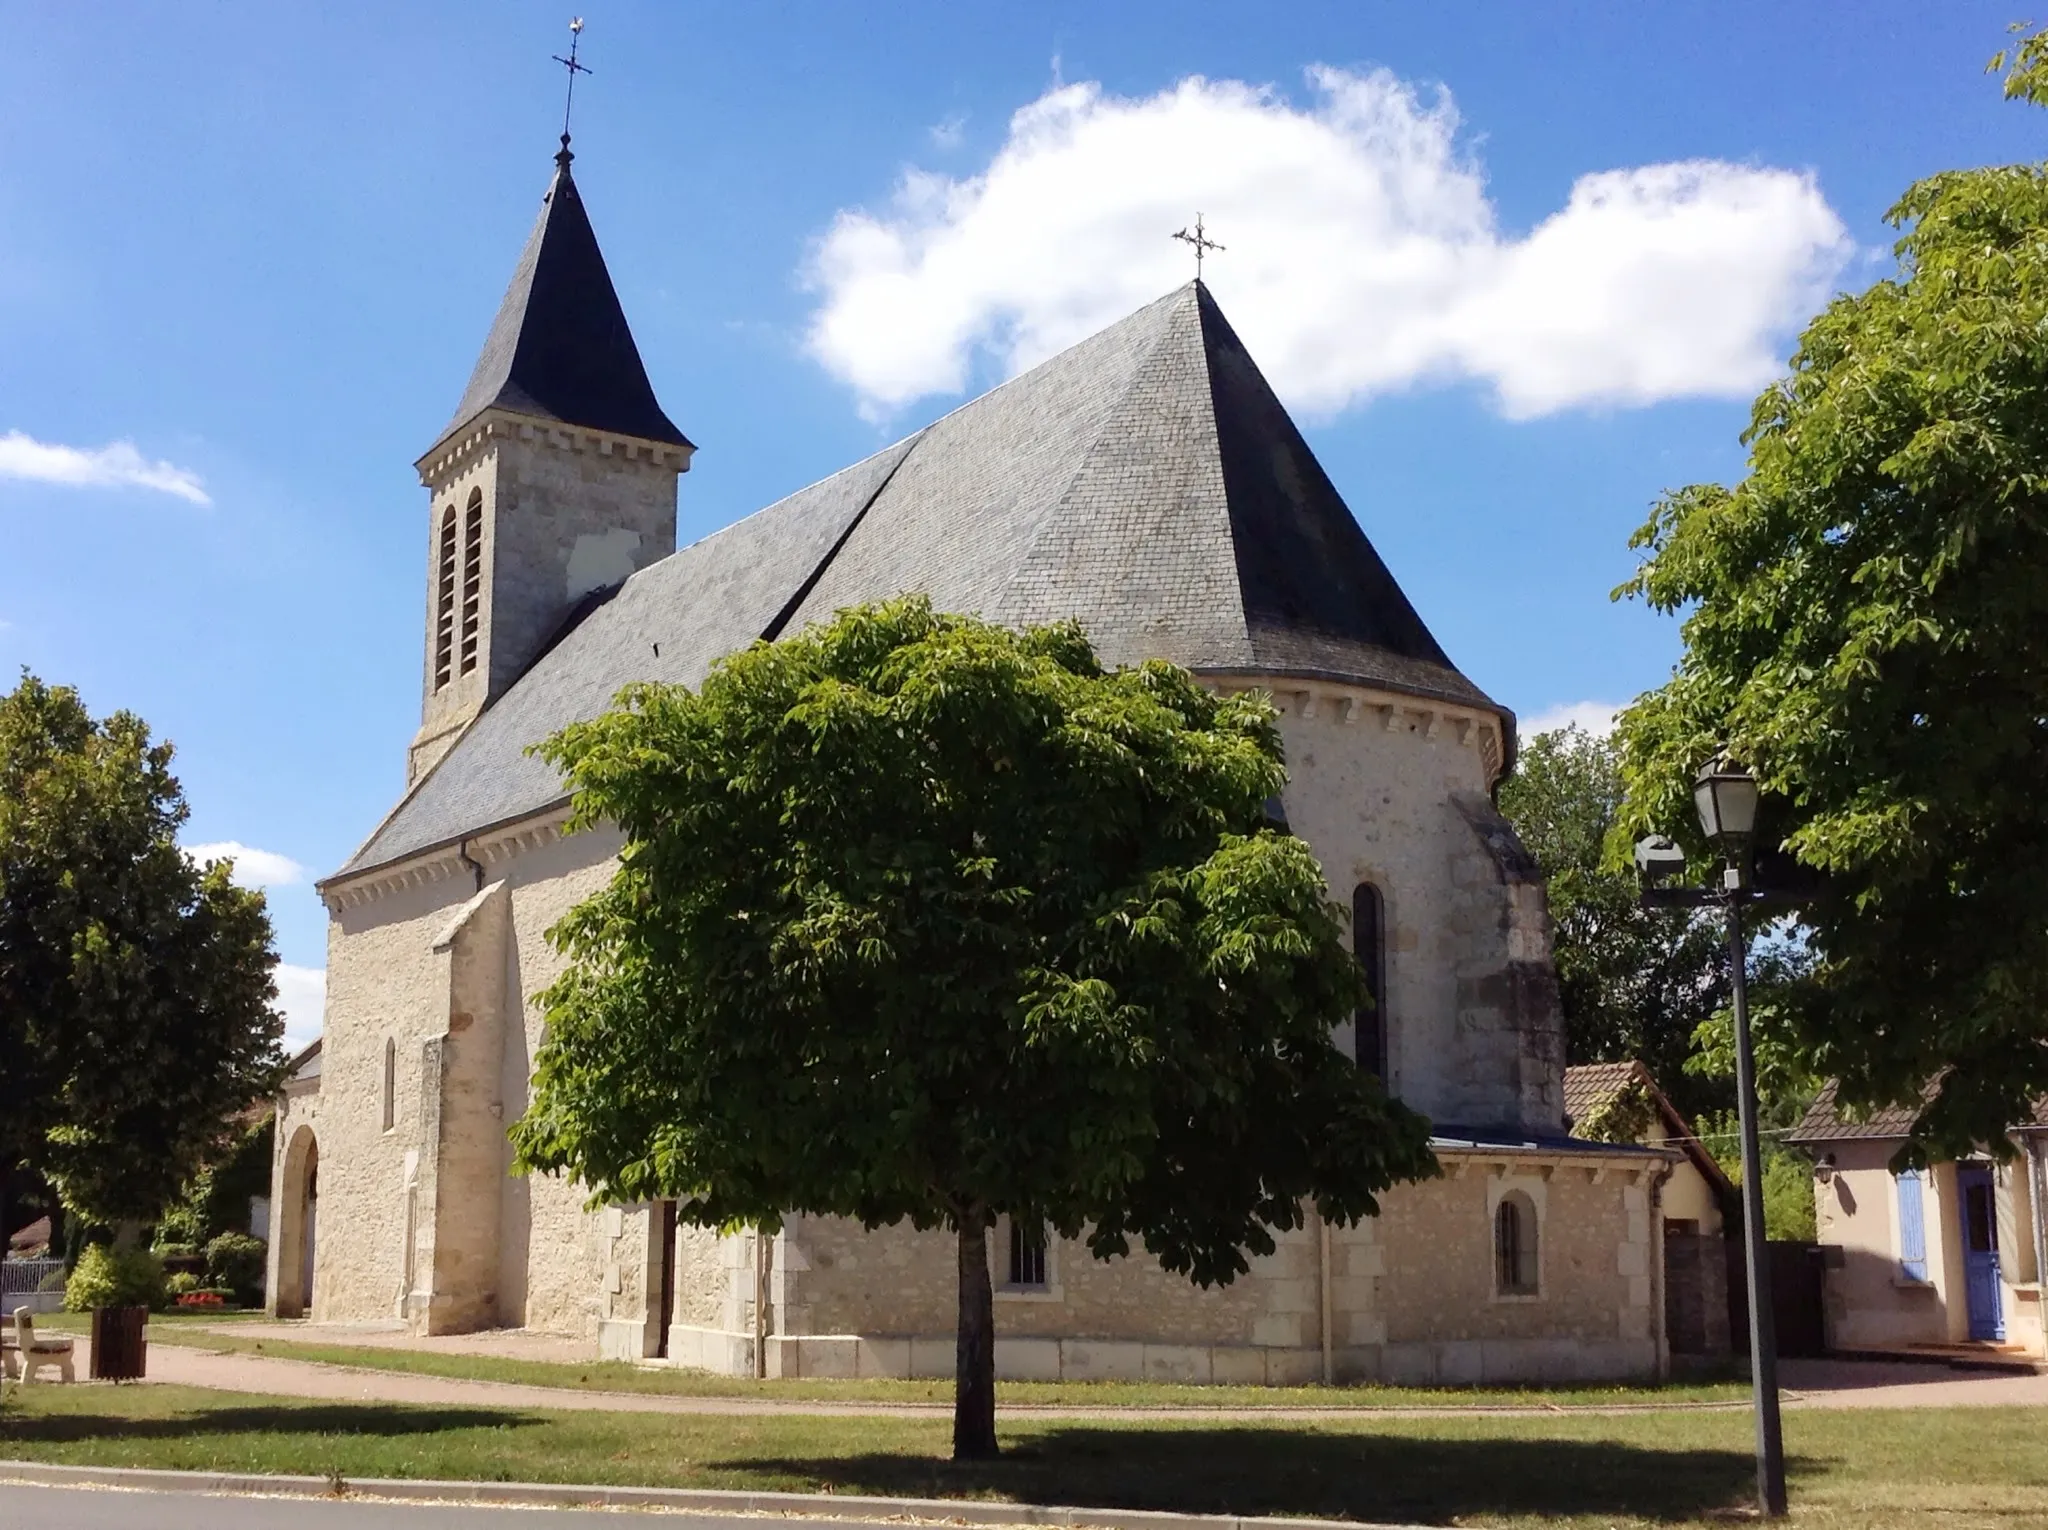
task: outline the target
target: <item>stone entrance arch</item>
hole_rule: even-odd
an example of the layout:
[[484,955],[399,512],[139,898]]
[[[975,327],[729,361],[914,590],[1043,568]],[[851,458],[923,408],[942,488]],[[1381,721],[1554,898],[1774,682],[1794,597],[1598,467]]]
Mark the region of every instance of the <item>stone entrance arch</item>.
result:
[[286,1149],[278,1199],[273,1218],[273,1261],[276,1274],[272,1292],[271,1310],[276,1317],[297,1318],[311,1315],[317,1227],[318,1171],[318,1145],[312,1126],[302,1125],[293,1134]]

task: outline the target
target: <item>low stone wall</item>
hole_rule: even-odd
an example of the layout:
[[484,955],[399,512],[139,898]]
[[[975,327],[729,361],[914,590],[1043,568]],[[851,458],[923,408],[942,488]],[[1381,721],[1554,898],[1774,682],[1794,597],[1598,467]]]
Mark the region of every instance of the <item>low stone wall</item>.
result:
[[[1278,1235],[1275,1250],[1231,1286],[1202,1290],[1143,1253],[1099,1262],[1078,1242],[1053,1241],[1042,1287],[1004,1289],[1004,1226],[993,1236],[998,1376],[1019,1380],[1109,1380],[1286,1385],[1319,1381],[1442,1384],[1607,1380],[1658,1375],[1666,1363],[1662,1255],[1653,1192],[1668,1160],[1652,1153],[1446,1149],[1444,1177],[1391,1192],[1379,1216],[1351,1228],[1308,1226]],[[953,1373],[955,1298],[952,1235],[897,1227],[870,1232],[842,1219],[794,1217],[771,1245],[765,1368],[770,1377],[950,1377]],[[750,1235],[720,1239],[686,1231],[679,1237],[676,1318],[667,1335],[670,1362],[743,1376],[755,1373]],[[1494,1209],[1513,1192],[1536,1210],[1540,1277],[1533,1293],[1495,1290]]]

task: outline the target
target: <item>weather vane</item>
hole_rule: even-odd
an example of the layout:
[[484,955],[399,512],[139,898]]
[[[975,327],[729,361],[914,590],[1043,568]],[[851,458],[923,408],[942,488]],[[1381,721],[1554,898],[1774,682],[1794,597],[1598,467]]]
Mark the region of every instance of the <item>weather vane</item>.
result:
[[1202,213],[1198,212],[1192,233],[1186,227],[1170,236],[1193,247],[1196,263],[1196,281],[1201,281],[1203,258],[1208,251],[1222,251],[1226,247],[1206,237]]
[[578,62],[577,54],[580,43],[580,34],[584,26],[581,16],[570,19],[569,27],[572,37],[571,51],[567,57],[554,55],[554,61],[565,66],[568,76],[563,130],[561,135],[562,153],[566,156],[569,152],[570,134],[570,120],[573,107],[573,93],[576,74],[591,74],[590,70]]

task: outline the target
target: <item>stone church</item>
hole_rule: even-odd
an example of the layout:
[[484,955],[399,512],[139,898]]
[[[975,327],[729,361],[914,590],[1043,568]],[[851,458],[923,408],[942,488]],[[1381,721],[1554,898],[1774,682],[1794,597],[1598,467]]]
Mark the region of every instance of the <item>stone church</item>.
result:
[[1368,540],[1207,289],[1194,281],[860,462],[678,550],[675,495],[695,449],[652,390],[573,177],[566,140],[537,221],[456,413],[416,465],[426,491],[421,725],[407,755],[405,793],[348,863],[319,886],[331,919],[325,1027],[280,1101],[269,1293],[276,1314],[434,1333],[521,1327],[587,1337],[593,1353],[765,1376],[951,1375],[956,1274],[951,1236],[794,1216],[773,1236],[679,1228],[672,1204],[588,1207],[578,1184],[510,1175],[506,1128],[524,1109],[543,1020],[529,1001],[560,969],[543,932],[613,872],[617,835],[564,833],[564,784],[528,748],[638,679],[696,684],[720,655],[898,591],[1011,624],[1080,617],[1107,663],[1174,660],[1218,688],[1268,691],[1279,705],[1290,776],[1281,807],[1353,914],[1353,942],[1379,1001],[1337,1044],[1432,1120],[1442,1177],[1391,1191],[1378,1218],[1349,1229],[1310,1222],[1228,1289],[1201,1290],[1137,1253],[1108,1263],[1035,1228],[999,1225],[990,1237],[1001,1375],[1289,1383],[1316,1379],[1463,1382],[1655,1375],[1666,1363],[1660,1192],[1671,1155],[1571,1139],[1562,1101],[1563,1051],[1543,885],[1490,795],[1512,761],[1514,719],[1453,666]]

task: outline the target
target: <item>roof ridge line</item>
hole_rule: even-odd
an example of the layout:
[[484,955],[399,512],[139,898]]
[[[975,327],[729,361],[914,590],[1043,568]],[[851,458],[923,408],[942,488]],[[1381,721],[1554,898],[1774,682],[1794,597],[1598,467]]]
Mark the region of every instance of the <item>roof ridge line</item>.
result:
[[[1090,439],[1075,468],[1002,589],[1007,596],[1033,567],[1036,554],[1063,520],[1076,491],[1093,462],[1095,452],[1116,421],[1120,420],[1158,356],[1176,333],[1170,324],[1157,334],[1138,363],[1134,365],[1114,403],[1103,414],[1101,426]],[[1185,292],[1194,292],[1198,334],[1201,324],[1199,283],[1191,282],[1173,290],[1147,307],[1162,305]],[[1212,424],[1216,413],[1212,375],[1205,387]],[[1238,616],[1248,638],[1248,626],[1240,603]],[[1221,454],[1219,445],[1216,455],[1216,470],[1221,481]],[[1206,343],[1202,345],[1204,372],[1208,375]]]
[[831,566],[878,499],[934,426],[928,425],[908,438],[903,450],[818,562],[762,631],[761,640],[775,642]]

